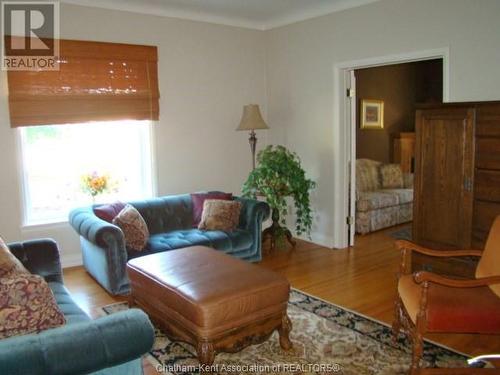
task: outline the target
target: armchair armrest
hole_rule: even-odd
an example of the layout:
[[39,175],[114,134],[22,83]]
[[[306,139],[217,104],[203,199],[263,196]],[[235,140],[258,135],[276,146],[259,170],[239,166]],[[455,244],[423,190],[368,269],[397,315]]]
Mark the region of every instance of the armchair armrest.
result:
[[468,288],[481,287],[488,286],[494,284],[500,284],[500,275],[498,276],[487,277],[475,279],[455,279],[441,276],[434,273],[429,272],[425,271],[420,271],[415,274],[414,277],[415,282],[419,284],[426,282],[429,282],[449,287],[464,288]]
[[31,273],[42,276],[47,282],[63,282],[61,265],[57,243],[51,239],[40,239],[38,240],[34,240],[22,242],[12,243],[8,245],[11,251]]
[[436,250],[427,248],[416,244],[410,241],[404,240],[398,240],[394,243],[396,247],[401,253],[400,274],[406,274],[410,273],[410,256],[412,252],[417,252],[417,253],[435,257],[458,257],[471,256],[482,257],[482,250],[469,249],[467,250]]
[[39,334],[32,334],[0,340],[0,373],[14,375],[30,374],[35,375],[49,374],[54,375],[71,375],[85,374],[124,363],[138,358],[152,348],[154,337],[154,330],[146,314],[137,309],[131,309],[91,321],[72,324],[44,331]]
[[85,207],[72,210],[69,216],[69,223],[74,228],[77,233],[92,243],[101,247],[105,247],[109,245],[109,243],[113,241],[117,243],[124,243],[124,238],[123,233],[120,228],[97,217],[94,213],[92,207]]
[[469,249],[463,250],[436,250],[427,248],[416,244],[410,241],[404,240],[396,240],[396,247],[400,250],[414,251],[423,254],[436,257],[451,257],[474,256],[481,257],[482,253],[482,250]]

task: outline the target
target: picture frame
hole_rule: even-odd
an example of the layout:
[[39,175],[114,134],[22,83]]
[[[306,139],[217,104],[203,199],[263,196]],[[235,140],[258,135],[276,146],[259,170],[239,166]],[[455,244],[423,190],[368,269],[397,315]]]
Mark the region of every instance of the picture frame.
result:
[[381,100],[363,99],[361,105],[361,129],[383,129],[384,125],[384,102]]

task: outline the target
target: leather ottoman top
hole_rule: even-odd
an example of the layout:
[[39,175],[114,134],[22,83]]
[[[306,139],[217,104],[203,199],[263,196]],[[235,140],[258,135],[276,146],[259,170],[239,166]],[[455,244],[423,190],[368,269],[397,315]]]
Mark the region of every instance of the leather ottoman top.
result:
[[143,290],[136,292],[147,294],[140,298],[153,298],[158,301],[148,301],[161,308],[174,312],[201,328],[211,328],[245,322],[254,315],[264,316],[271,313],[288,302],[289,294],[289,283],[287,279],[276,273],[203,246],[196,246],[144,256],[130,260],[127,266],[132,285],[132,292],[136,293],[134,286],[137,281],[143,285]]

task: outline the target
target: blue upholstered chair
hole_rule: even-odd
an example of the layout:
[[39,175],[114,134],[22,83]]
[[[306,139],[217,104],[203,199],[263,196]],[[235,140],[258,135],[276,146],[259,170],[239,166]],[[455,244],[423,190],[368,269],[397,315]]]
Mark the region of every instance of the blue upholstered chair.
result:
[[81,374],[104,375],[142,375],[141,355],[149,351],[153,344],[154,338],[153,328],[147,316],[141,310],[132,309],[92,320],[75,304],[63,283],[62,274],[57,245],[53,240],[38,240],[8,245],[12,252],[24,265],[29,271],[45,278],[54,294],[57,302],[67,321],[65,325],[38,333],[12,337],[0,340],[0,374],[11,375],[76,375]]
[[130,290],[129,280],[126,271],[126,262],[133,257],[156,253],[196,245],[208,246],[247,261],[260,261],[262,256],[261,243],[262,222],[269,217],[270,210],[267,203],[245,198],[236,197],[242,204],[239,225],[237,229],[231,232],[217,231],[206,231],[193,228],[193,206],[190,194],[179,195],[162,197],[129,203],[140,212],[147,224],[150,234],[150,238],[144,251],[138,252],[126,248],[123,233],[119,227],[102,220],[95,215],[91,206],[76,209],[71,212],[69,221],[80,237],[84,265],[87,271],[109,292],[113,294],[127,294]]

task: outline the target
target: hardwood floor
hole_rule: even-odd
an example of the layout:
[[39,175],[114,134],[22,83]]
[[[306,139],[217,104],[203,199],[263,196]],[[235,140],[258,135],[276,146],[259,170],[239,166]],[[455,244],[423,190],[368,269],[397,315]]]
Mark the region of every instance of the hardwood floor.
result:
[[[388,234],[402,227],[388,229],[363,236],[357,236],[355,247],[338,250],[334,250],[299,240],[295,249],[275,250],[271,252],[266,247],[264,258],[260,265],[266,268],[274,270],[287,277],[293,287],[356,312],[381,321],[390,324],[393,316],[393,306],[396,290],[396,280],[395,276],[398,266],[399,254],[394,248],[394,239]],[[100,315],[100,307],[112,303],[125,300],[124,298],[110,296],[88,275],[82,267],[64,269],[66,285],[81,308],[94,317]],[[425,337],[464,353],[475,355],[500,352],[500,335],[460,335],[435,334]],[[145,361],[145,374],[156,374],[154,368]]]

